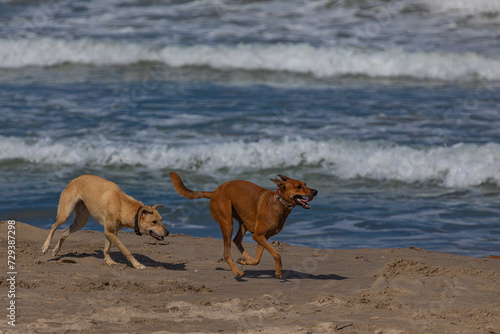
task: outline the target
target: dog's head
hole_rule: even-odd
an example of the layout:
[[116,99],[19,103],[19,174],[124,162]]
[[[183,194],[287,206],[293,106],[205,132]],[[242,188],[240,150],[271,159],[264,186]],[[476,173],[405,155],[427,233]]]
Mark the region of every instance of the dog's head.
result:
[[139,228],[141,233],[146,233],[150,235],[157,240],[162,241],[169,233],[162,223],[162,218],[156,209],[159,207],[164,207],[161,205],[156,205],[152,206],[144,205],[138,213],[138,222]]
[[297,206],[298,205],[306,209],[310,208],[309,202],[317,195],[318,191],[314,189],[307,187],[305,182],[298,180],[292,179],[282,175],[278,175],[281,180],[277,179],[270,179],[278,185],[278,193],[281,198],[286,202],[293,206]]

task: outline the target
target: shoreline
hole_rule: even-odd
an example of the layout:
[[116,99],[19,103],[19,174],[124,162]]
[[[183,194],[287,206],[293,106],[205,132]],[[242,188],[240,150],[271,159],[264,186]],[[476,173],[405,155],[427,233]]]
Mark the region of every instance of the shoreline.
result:
[[[439,253],[418,248],[398,249],[316,249],[274,242],[274,247],[281,253],[283,264],[283,279],[274,278],[274,260],[266,251],[258,266],[239,266],[245,273],[242,279],[236,280],[222,257],[222,241],[218,239],[175,234],[160,242],[128,232],[119,232],[119,239],[147,269],[134,270],[114,245],[110,255],[120,264],[110,267],[104,263],[102,252],[105,238],[102,232],[86,230],[73,234],[68,238],[57,256],[41,253],[41,246],[49,231],[16,221],[15,225],[16,239],[16,327],[8,325],[6,315],[0,326],[0,333],[44,333],[69,331],[76,332],[111,333],[139,332],[148,333],[370,333],[500,333],[500,308],[498,286],[500,279],[500,260]],[[1,252],[7,257],[8,222],[0,222]],[[8,281],[1,282],[6,314]],[[249,254],[255,253],[255,242],[244,242]],[[60,228],[53,237],[52,248],[62,232]],[[240,256],[233,245],[232,250],[233,261]]]
[[[183,235],[187,235],[200,238],[209,237],[222,241],[222,237],[219,226],[210,216],[210,220],[211,225],[197,228],[181,228],[180,230],[178,225],[168,225],[168,222],[163,221],[169,231],[175,234]],[[489,250],[472,252],[467,250],[454,248],[449,250],[445,248],[443,249],[433,249],[424,245],[416,245],[410,241],[407,247],[392,247],[395,248],[420,248],[440,253],[446,253],[461,256],[466,256],[476,258],[488,258],[491,256],[500,256],[500,248],[497,250]],[[297,242],[291,237],[282,231],[279,235],[274,236],[269,240],[278,240],[286,243],[292,246],[323,249],[329,249],[329,242],[323,242],[324,238],[329,238],[329,236],[322,236],[317,239],[313,246],[306,243]],[[104,231],[103,226],[90,217],[89,222],[79,231],[90,231],[100,233]],[[42,226],[26,223],[25,224],[48,231],[55,221],[56,211],[50,217],[54,219]],[[352,248],[346,247],[332,248],[335,249],[347,249],[351,250],[373,248],[382,249],[375,245],[372,247],[354,247]],[[244,242],[254,243],[249,233],[244,236]],[[69,226],[73,218],[71,218],[59,228],[61,230]],[[133,229],[125,228],[121,232],[133,232]],[[33,211],[32,215],[36,215],[37,211]],[[15,215],[16,218],[11,218],[17,220],[18,215]]]

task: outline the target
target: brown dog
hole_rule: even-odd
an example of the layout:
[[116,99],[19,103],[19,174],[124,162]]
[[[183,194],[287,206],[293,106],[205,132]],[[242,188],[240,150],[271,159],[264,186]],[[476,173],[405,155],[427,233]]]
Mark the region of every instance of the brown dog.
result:
[[[174,171],[170,173],[174,187],[181,196],[190,199],[206,198],[210,199],[210,210],[213,217],[218,223],[222,231],[224,244],[224,257],[236,277],[243,277],[243,272],[236,267],[231,258],[231,240],[233,228],[233,218],[239,222],[239,229],[233,241],[243,256],[237,262],[243,265],[257,265],[260,261],[264,248],[269,251],[275,260],[277,278],[282,278],[282,266],[280,254],[269,244],[268,239],[282,230],[286,219],[294,207],[298,205],[306,209],[310,208],[309,202],[317,195],[318,191],[307,187],[304,182],[292,179],[282,175],[278,175],[282,180],[270,179],[278,185],[276,193],[246,181],[236,180],[224,183],[212,192],[198,191],[192,191],[185,186],[180,178]],[[243,237],[247,230],[253,234],[253,238],[258,244],[255,258],[251,258],[242,245]]]
[[90,215],[104,227],[104,233],[106,237],[104,252],[105,261],[108,265],[117,264],[111,258],[109,254],[111,242],[116,245],[136,269],[142,269],[146,267],[138,262],[117,237],[117,232],[124,227],[134,228],[136,234],[148,233],[157,240],[163,240],[169,233],[162,223],[162,218],[156,210],[162,205],[147,206],[126,194],[114,183],[93,175],[83,175],[71,181],[62,192],[60,197],[56,221],[51,228],[42,249],[45,254],[49,248],[55,230],[69,219],[73,210],[75,217],[72,225],[65,229],[59,241],[53,251],[53,256],[58,253],[63,242],[69,235],[81,229],[87,222]]

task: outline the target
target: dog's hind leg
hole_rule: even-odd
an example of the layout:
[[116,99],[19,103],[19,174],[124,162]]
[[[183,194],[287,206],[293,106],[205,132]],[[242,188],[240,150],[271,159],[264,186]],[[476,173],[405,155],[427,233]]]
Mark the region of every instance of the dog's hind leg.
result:
[[259,264],[263,251],[263,247],[257,243],[257,249],[255,258],[252,258],[244,249],[242,243],[243,237],[247,230],[245,226],[240,222],[240,227],[233,240],[239,251],[241,252],[242,256],[241,258],[237,260],[238,263],[244,265],[255,265]]
[[258,244],[257,243],[257,248],[255,257],[253,258],[249,257],[248,259],[241,259],[237,262],[243,265],[255,265],[259,264],[263,253],[264,248],[262,245]]
[[69,218],[77,201],[79,201],[72,189],[68,185],[61,194],[58,207],[56,222],[54,223],[49,231],[47,238],[42,247],[42,252],[45,253],[47,252],[49,248],[54,234],[58,227],[65,223]]
[[89,212],[83,201],[78,201],[74,207],[75,217],[73,223],[69,227],[64,230],[62,235],[53,251],[53,255],[57,255],[63,243],[69,235],[81,229],[88,222],[89,216]]
[[232,227],[231,229],[227,229],[222,231],[223,236],[224,248],[224,252],[223,254],[224,258],[229,265],[233,273],[236,277],[242,277],[244,273],[236,267],[232,259],[231,252],[231,245]]
[[242,257],[236,261],[241,264],[246,264],[245,262],[253,260],[249,254],[244,250],[242,243],[243,237],[247,230],[245,226],[240,222],[239,223],[239,229],[234,238],[233,241],[236,246],[242,255]]
[[244,273],[236,267],[232,259],[231,254],[231,240],[233,228],[233,221],[231,211],[231,202],[223,203],[215,202],[213,199],[210,203],[210,210],[213,217],[218,223],[221,229],[223,237],[224,249],[223,257],[226,261],[230,267],[233,273],[237,277],[242,277]]

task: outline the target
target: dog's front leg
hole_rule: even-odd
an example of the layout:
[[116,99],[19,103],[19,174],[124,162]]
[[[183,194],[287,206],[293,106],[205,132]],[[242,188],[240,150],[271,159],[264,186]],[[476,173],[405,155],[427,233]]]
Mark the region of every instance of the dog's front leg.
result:
[[[138,262],[128,250],[121,242],[116,235],[116,232],[106,231],[105,232],[106,238],[111,242],[117,246],[121,252],[125,255],[129,262],[133,265],[135,269],[145,269],[145,266]],[[112,265],[114,261],[110,258],[109,253],[109,248],[111,247],[105,247],[104,254],[107,263]]]
[[[252,238],[260,245],[267,250],[268,250],[275,260],[276,268],[276,277],[278,278],[282,278],[282,266],[281,257],[280,255],[269,243],[267,239],[264,235],[258,235],[254,234]],[[260,257],[259,255],[259,259],[260,261]],[[259,254],[262,255],[262,253]],[[257,259],[257,254],[256,257]]]
[[108,237],[106,237],[104,250],[104,254],[105,260],[108,265],[113,265],[118,264],[113,260],[111,259],[110,254],[111,242]]

